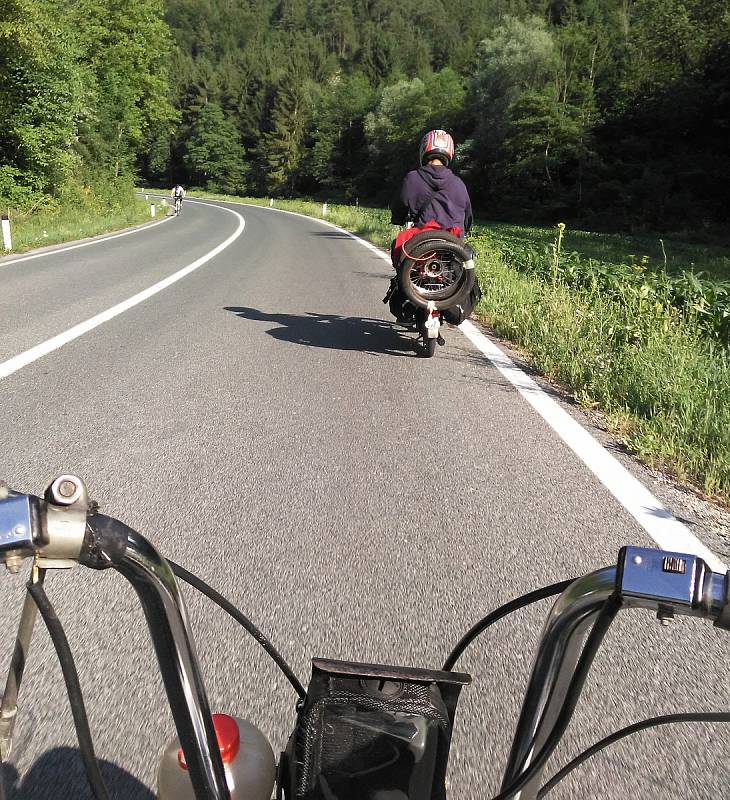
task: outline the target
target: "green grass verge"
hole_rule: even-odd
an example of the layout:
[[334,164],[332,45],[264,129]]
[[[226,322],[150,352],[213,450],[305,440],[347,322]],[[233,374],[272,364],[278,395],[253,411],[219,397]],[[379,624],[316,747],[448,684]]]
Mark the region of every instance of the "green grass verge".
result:
[[[726,504],[730,502],[730,358],[726,346],[706,337],[692,319],[646,307],[639,296],[635,304],[618,301],[595,288],[571,288],[560,280],[548,281],[513,268],[500,246],[509,227],[509,238],[532,242],[540,248],[554,240],[555,231],[530,229],[485,223],[477,225],[469,238],[477,253],[478,272],[484,295],[476,314],[502,337],[515,344],[536,369],[571,392],[582,407],[603,412],[606,428],[618,435],[641,460],[670,474]],[[397,229],[389,224],[389,213],[382,209],[329,205],[326,219],[383,247],[387,248]],[[274,200],[275,207],[323,218],[323,204],[301,200]],[[605,235],[584,235],[584,252],[607,258]],[[697,266],[706,258],[726,258],[720,251],[682,244]],[[618,237],[623,242],[611,243],[614,259],[638,240]],[[268,206],[268,199],[217,197]]]
[[605,412],[607,425],[646,463],[658,467],[726,502],[730,502],[730,361],[727,350],[680,321],[669,322],[636,315],[632,310],[598,294],[532,279],[505,265],[499,253],[477,246],[480,257],[480,280],[484,295],[479,313],[499,335],[519,345],[537,370],[570,389],[581,405]]
[[[623,265],[643,264],[650,269],[658,270],[665,269],[671,274],[686,270],[705,273],[708,277],[718,280],[730,280],[730,246],[718,244],[697,244],[674,238],[664,238],[659,235],[649,236],[635,236],[611,233],[596,233],[566,228],[563,244],[564,252],[574,252],[584,259],[592,259],[606,264]],[[535,227],[512,225],[500,223],[489,223],[488,227],[494,236],[507,242],[528,243],[540,247],[551,246],[555,238],[555,229],[551,227]]]
[[39,247],[68,242],[123,229],[147,222],[151,219],[150,204],[142,198],[132,196],[119,200],[115,206],[107,206],[95,199],[87,202],[70,201],[26,211],[10,211],[12,251],[2,250],[0,240],[0,255],[20,254]]

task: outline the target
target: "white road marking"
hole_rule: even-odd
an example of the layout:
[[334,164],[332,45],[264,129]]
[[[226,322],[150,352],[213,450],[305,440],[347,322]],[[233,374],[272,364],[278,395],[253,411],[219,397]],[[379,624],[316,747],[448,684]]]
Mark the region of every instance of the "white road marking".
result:
[[153,223],[147,223],[129,230],[107,236],[96,237],[91,240],[71,245],[55,248],[39,253],[33,253],[8,260],[0,260],[0,268],[14,264],[57,254],[102,243],[114,239],[120,238],[147,230],[168,221],[171,217],[166,218]]
[[[490,339],[468,320],[458,327],[467,338],[515,387],[520,394],[534,409],[642,527],[661,549],[697,555],[703,559],[713,571],[727,572],[728,567],[682,523],[636,478],[587,431],[522,370]],[[391,265],[390,256],[368,241],[327,221],[282,209],[265,209],[302,217],[338,230],[357,241]]]
[[190,264],[146,289],[100,313],[0,364],[0,379],[8,376],[79,337],[149,298],[183,278],[205,264],[221,252],[240,236],[246,224],[242,216],[232,210],[218,205],[218,208],[234,215],[239,221],[236,231],[224,241],[206,254]]
[[504,377],[512,383],[520,394],[548,424],[646,531],[661,549],[698,555],[715,571],[727,572],[727,566],[682,523],[676,519],[666,507],[585,429],[557,403],[551,398],[492,341],[481,332],[474,324],[467,320],[458,327],[478,350],[489,359]]

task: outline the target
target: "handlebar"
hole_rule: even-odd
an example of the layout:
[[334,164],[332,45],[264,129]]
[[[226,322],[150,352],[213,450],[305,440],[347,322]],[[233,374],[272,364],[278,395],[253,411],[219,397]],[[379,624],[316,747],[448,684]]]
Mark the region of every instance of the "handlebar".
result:
[[[98,513],[90,502],[83,482],[74,476],[60,476],[49,488],[44,499],[0,489],[0,555],[10,569],[16,572],[23,557],[33,557],[40,568],[69,568],[77,562],[94,569],[114,568],[132,584],[141,602],[158,660],[166,692],[192,784],[198,797],[213,800],[229,800],[230,796],[203,680],[181,595],[172,571],[169,566],[147,539],[118,520]],[[3,708],[2,718],[14,718],[14,709]],[[4,732],[7,739],[12,732],[12,724]],[[19,682],[19,675],[12,679],[16,686]]]
[[[50,485],[43,499],[10,491],[0,484],[0,557],[11,571],[18,571],[24,558],[32,557],[38,569],[69,568],[79,563],[94,569],[114,568],[130,582],[140,598],[155,649],[166,691],[196,797],[208,800],[229,800],[229,793],[201,672],[181,596],[170,566],[143,536],[117,520],[99,513],[80,478],[63,474]],[[546,621],[528,684],[502,784],[504,796],[524,800],[536,799],[542,773],[541,752],[552,736],[575,676],[583,641],[609,601],[619,608],[641,608],[653,610],[664,624],[677,614],[711,619],[718,628],[730,629],[730,578],[726,574],[712,572],[700,557],[648,548],[623,547],[616,565],[603,568],[574,581],[557,599]],[[0,717],[0,757],[8,753],[14,710],[4,699]],[[26,652],[33,621],[25,604],[16,649]],[[24,658],[17,673],[11,663],[11,703],[17,694]],[[510,790],[532,768],[533,773],[518,791]]]
[[[89,517],[88,526],[91,537],[102,535],[112,548],[125,549],[120,558],[117,552],[111,565],[131,583],[140,599],[156,653],[169,703],[192,783],[199,795],[214,800],[228,800],[229,792],[202,675],[178,585],[168,564],[144,537],[113,518],[97,514]],[[102,550],[101,557],[106,558],[110,554]],[[83,552],[90,552],[87,546]]]
[[[646,608],[654,611],[664,624],[676,615],[698,616],[713,620],[716,626],[730,629],[730,578],[725,574],[712,572],[700,557],[647,548],[625,547],[620,550],[617,566],[601,569],[574,581],[555,603],[546,622],[529,681],[502,785],[503,789],[511,785],[530,765],[545,743],[563,706],[585,636],[608,600],[615,597],[621,608]],[[541,771],[515,796],[515,800],[527,800],[537,796],[542,775]]]

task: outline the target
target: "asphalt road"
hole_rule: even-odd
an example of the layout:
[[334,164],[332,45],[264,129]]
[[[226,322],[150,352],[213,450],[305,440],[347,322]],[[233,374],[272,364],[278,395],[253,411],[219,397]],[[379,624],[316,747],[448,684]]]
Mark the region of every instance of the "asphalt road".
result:
[[[108,242],[12,264],[0,259],[0,363],[119,303],[197,260],[236,232],[242,215],[246,228],[228,247],[179,281],[0,381],[0,475],[16,489],[38,492],[61,471],[83,475],[101,508],[144,532],[161,550],[220,589],[268,633],[305,681],[312,655],[438,668],[459,636],[486,611],[520,593],[612,563],[621,544],[652,545],[647,534],[492,365],[455,329],[446,330],[447,345],[430,361],[415,356],[411,334],[391,322],[381,301],[389,271],[382,259],[346,235],[312,221],[267,209],[186,202],[181,217]],[[47,587],[74,649],[97,747],[113,797],[152,800],[158,752],[173,732],[146,627],[135,595],[119,575],[77,570],[48,576]],[[619,617],[600,652],[572,726],[552,766],[619,726],[662,712],[729,709],[728,639],[706,623],[682,619],[663,629],[651,615],[633,610]],[[450,798],[487,800],[497,789],[546,604],[501,622],[468,651],[459,666],[475,677],[460,706],[451,760]],[[594,758],[552,793],[554,798],[718,798],[730,792],[729,728],[696,724],[642,733]],[[61,675],[45,631],[38,629],[26,670],[12,763],[3,767],[11,798],[88,798]],[[294,724],[294,693],[259,648],[207,601],[185,592],[213,708],[251,718],[280,750]],[[5,633],[0,667],[6,669],[22,600],[24,575],[0,575],[0,622]]]

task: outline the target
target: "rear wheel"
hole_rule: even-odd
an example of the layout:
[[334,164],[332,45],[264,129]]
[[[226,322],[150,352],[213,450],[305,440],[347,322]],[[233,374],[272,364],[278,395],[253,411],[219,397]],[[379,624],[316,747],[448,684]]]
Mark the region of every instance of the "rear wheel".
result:
[[424,340],[423,353],[424,357],[429,358],[433,357],[435,353],[437,345],[437,338],[436,337],[432,338],[427,338]]

